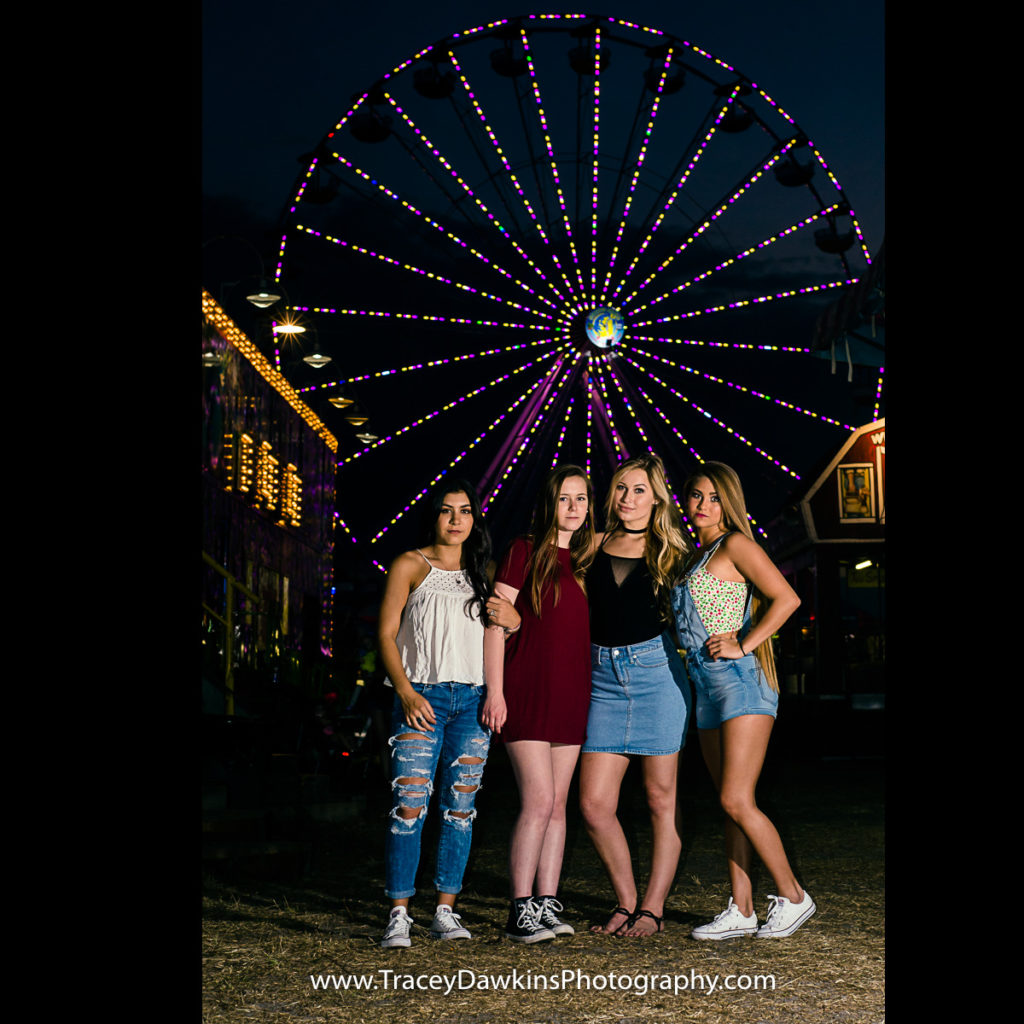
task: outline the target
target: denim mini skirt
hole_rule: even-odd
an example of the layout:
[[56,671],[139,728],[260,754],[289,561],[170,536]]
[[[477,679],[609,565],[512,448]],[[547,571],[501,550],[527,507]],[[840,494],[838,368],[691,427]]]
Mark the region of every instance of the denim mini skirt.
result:
[[684,665],[673,642],[663,634],[650,640],[634,645],[611,648],[592,645],[592,680],[586,739],[581,752],[607,752],[647,756],[678,753],[684,743],[691,702],[689,685]]

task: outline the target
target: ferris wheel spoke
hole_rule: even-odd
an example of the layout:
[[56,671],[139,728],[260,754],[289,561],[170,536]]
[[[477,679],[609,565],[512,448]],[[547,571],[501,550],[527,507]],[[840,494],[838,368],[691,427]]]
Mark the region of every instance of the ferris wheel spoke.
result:
[[706,270],[702,273],[639,306],[633,307],[631,315],[636,315],[643,310],[708,279],[712,275],[733,265],[752,254],[762,251],[781,239],[811,224],[840,207],[842,203],[836,203],[802,220],[798,221],[774,235],[770,235],[744,250]]
[[326,391],[349,384],[392,376],[413,371],[438,367],[474,359],[504,354],[536,346],[558,344],[559,338],[545,338],[477,352],[451,356],[395,368],[373,371],[345,378],[341,378],[320,384],[316,384],[297,389],[298,394],[321,390]]
[[[509,447],[515,447],[515,441],[520,441],[515,451],[504,459],[504,464],[501,468],[501,475],[481,507],[485,513],[492,505],[520,461],[539,439],[540,433],[547,433],[550,423],[548,419],[551,408],[561,397],[565,385],[573,376],[573,368],[560,365],[551,374],[551,383],[560,375],[561,379],[549,392],[539,411],[527,410],[521,427],[510,432],[509,439],[512,443]],[[573,362],[578,362],[580,357],[579,352]]]
[[343,165],[397,203],[410,214],[422,221],[444,236],[455,245],[465,250],[516,285],[553,308],[558,308],[544,295],[538,294],[531,286],[516,278],[496,261],[491,259],[449,230],[444,226],[405,200],[396,192],[374,179],[366,172],[338,153],[334,153],[333,156]]
[[[714,122],[705,134],[689,161],[686,169],[673,189],[620,281],[612,297],[612,302],[620,295],[628,279],[638,264],[640,259],[695,169],[705,153],[719,126],[729,110],[739,88],[738,83],[727,101],[720,109]],[[644,282],[623,302],[629,302],[650,280],[654,274]],[[679,253],[680,249],[654,273],[661,270]]]
[[578,279],[581,292],[586,292],[579,256],[575,244],[565,201],[565,197],[556,162],[532,53],[530,49],[526,31],[520,28],[521,37],[535,101],[552,177],[552,187],[557,199],[568,244]]
[[[338,469],[351,463],[372,451],[379,449],[399,437],[444,413],[455,409],[468,400],[478,396],[490,388],[514,377],[528,369],[555,356],[559,350],[543,354],[533,361],[522,364],[509,372],[498,376],[491,381],[455,398],[441,407],[430,412],[345,458],[338,463]],[[546,369],[533,387],[539,386],[547,375]]]
[[594,36],[594,100],[593,137],[591,211],[591,295],[597,292],[597,260],[599,201],[599,163],[600,141],[600,98],[601,66],[601,28],[596,26]]
[[[746,195],[757,181],[777,162],[781,159],[796,140],[788,142],[748,177],[744,183],[730,196],[722,201],[714,213],[704,219],[701,225],[640,284],[627,298],[622,301],[624,305],[630,302],[661,273],[672,263],[674,259],[707,230],[716,220],[724,215],[732,206],[735,210],[736,201]],[[622,280],[615,294],[617,296],[625,285],[629,270]],[[642,246],[630,268],[635,267],[644,247]],[[696,158],[687,169],[688,175],[696,163]],[[710,141],[713,132],[709,132],[704,142]],[[716,127],[724,114],[724,110],[722,115],[716,120]],[[678,189],[673,194],[673,199],[678,193]]]
[[[556,253],[551,247],[551,241],[540,219],[537,215],[521,183],[515,173],[495,132],[488,121],[481,104],[472,90],[467,77],[462,67],[458,62],[453,51],[449,51],[449,56],[471,103],[512,184],[533,224],[541,240],[547,248],[548,254],[551,258],[556,270],[571,293],[572,287],[563,269]],[[549,279],[548,286],[560,300],[564,301],[564,296]]]
[[[767,452],[762,449],[749,439],[697,403],[693,401],[656,375],[632,360],[626,360],[634,367],[660,385],[701,415],[709,419],[717,426],[777,467],[795,479],[800,480],[799,474]],[[652,408],[658,408],[655,402],[638,385],[638,389]],[[684,440],[690,450],[701,462],[706,461]],[[658,410],[663,419],[668,422],[667,417]],[[672,428],[676,435],[680,435]]]
[[794,297],[856,284],[859,278],[852,278],[787,290],[773,294],[738,300],[720,305],[659,318],[655,320],[645,321],[629,326],[639,327],[696,317],[708,314],[720,313],[732,309],[737,309],[761,303]]
[[[748,387],[678,363],[672,360],[635,348],[630,349],[638,354],[664,363],[684,372],[769,402],[851,432],[856,428],[827,416]],[[651,372],[627,356],[625,360],[643,372]],[[730,427],[724,426],[729,432],[734,432]],[[779,462],[780,468],[789,470]]]
[[451,469],[455,466],[474,448],[486,439],[487,435],[493,431],[544,382],[548,375],[545,373],[517,398],[462,451],[452,459],[444,469],[428,482],[426,486],[407,503],[368,543],[374,544],[381,539],[412,507],[428,493],[430,489]]
[[429,138],[414,123],[407,113],[389,93],[384,92],[384,96],[408,126],[418,137],[423,144],[456,180],[461,187],[487,219],[490,224],[500,233],[519,255],[542,280],[547,281],[547,277],[508,230],[491,212]]
[[677,344],[711,348],[726,348],[806,354],[811,352],[811,347],[785,346],[751,343],[714,341],[704,339],[674,338],[635,334],[631,331],[629,336],[631,341],[643,341],[660,343]]
[[477,328],[484,327],[511,328],[538,331],[552,331],[551,325],[529,324],[486,320],[482,319],[422,313],[410,313],[380,310],[354,309],[341,309],[330,307],[304,306],[295,305],[287,308],[294,311],[345,316],[421,321],[425,323],[443,323],[451,326]]
[[668,47],[644,136],[637,156],[631,181],[626,194],[624,206],[615,238],[612,244],[608,266],[602,288],[601,302],[606,301],[609,285],[631,207],[654,128],[655,121],[662,98],[666,78],[672,61],[673,49]]
[[619,459],[624,459],[630,457],[615,426],[612,404],[609,398],[607,386],[600,365],[605,361],[602,357],[592,360],[591,365],[597,380],[601,398],[603,402],[603,415],[607,420],[613,447]]
[[295,228],[323,241],[380,261],[394,268],[424,277],[439,284],[447,285],[456,290],[478,295],[491,301],[506,305],[548,320],[555,319],[553,314],[511,300],[461,282],[455,281],[438,273],[432,272],[401,260],[336,237],[298,223]]
[[561,430],[553,449],[552,458],[549,469],[554,469],[559,460],[559,456],[571,418],[573,407],[576,400],[575,395],[570,395],[563,421]]

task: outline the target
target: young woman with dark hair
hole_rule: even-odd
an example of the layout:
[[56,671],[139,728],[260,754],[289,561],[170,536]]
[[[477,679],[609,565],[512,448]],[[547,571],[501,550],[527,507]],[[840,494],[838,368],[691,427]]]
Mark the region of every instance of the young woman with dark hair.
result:
[[[581,754],[580,801],[585,824],[614,888],[617,905],[605,924],[593,927],[593,932],[639,938],[661,931],[665,898],[673,881],[681,850],[676,801],[678,756],[685,739],[691,696],[683,665],[670,632],[671,612],[670,595],[689,547],[677,509],[666,484],[663,465],[657,456],[648,455],[622,462],[612,479],[606,504],[605,533],[597,535],[598,549],[587,578],[592,646],[592,690],[585,743]],[[617,814],[621,785],[631,756],[639,756],[652,826],[651,868],[643,899],[639,900],[629,847]]]
[[[778,686],[770,638],[800,606],[799,598],[753,537],[738,476],[727,464],[706,461],[694,472],[684,487],[686,514],[698,535],[700,550],[689,557],[684,578],[673,590],[672,599],[680,639],[687,649],[686,667],[695,687],[697,725],[702,753],[726,814],[726,849],[732,893],[727,908],[712,921],[691,931],[694,938],[711,941],[753,934],[758,938],[791,936],[815,911],[815,903],[795,878],[775,826],[755,804],[755,788],[764,760],[778,705]],[[771,903],[765,924],[759,927],[753,907],[750,871],[753,852],[761,858],[780,894],[769,896]]]
[[549,472],[535,504],[530,533],[512,542],[495,576],[494,592],[514,602],[523,624],[503,648],[502,634],[489,630],[485,642],[487,693],[481,720],[504,740],[519,791],[521,805],[511,838],[509,856],[511,900],[505,934],[514,941],[532,943],[574,933],[573,927],[556,916],[563,908],[556,898],[566,838],[566,803],[569,787],[585,734],[590,692],[590,652],[588,607],[583,578],[591,561],[594,536],[591,481],[578,465],[562,465]]
[[396,557],[389,570],[379,621],[379,642],[383,664],[395,691],[390,746],[392,789],[397,800],[390,814],[386,851],[386,890],[393,906],[381,944],[384,948],[409,946],[412,922],[407,911],[415,886],[423,824],[440,762],[439,798],[441,819],[435,879],[438,900],[430,934],[437,939],[470,939],[470,934],[453,910],[470,850],[475,803],[489,747],[490,733],[478,720],[484,685],[483,650],[486,622],[511,630],[520,620],[509,601],[492,596],[486,572],[492,546],[475,490],[466,480],[445,480],[429,495],[423,546]]

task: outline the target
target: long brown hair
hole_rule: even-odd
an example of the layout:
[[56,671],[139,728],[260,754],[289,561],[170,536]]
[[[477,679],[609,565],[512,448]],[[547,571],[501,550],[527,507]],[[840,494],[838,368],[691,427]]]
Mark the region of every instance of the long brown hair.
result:
[[590,478],[582,468],[573,464],[564,464],[556,467],[549,473],[540,490],[534,509],[529,537],[532,543],[532,549],[527,565],[526,575],[533,611],[539,618],[544,594],[549,586],[553,587],[555,605],[560,597],[558,549],[558,504],[564,482],[571,477],[580,477],[585,481],[588,500],[587,514],[583,524],[572,533],[569,546],[571,569],[576,580],[585,591],[585,574],[593,558],[594,539],[593,488]]
[[[688,495],[698,479],[707,477],[717,495],[722,512],[722,526],[728,532],[737,531],[758,544],[749,522],[741,483],[737,473],[728,465],[718,462],[705,462],[696,468],[686,481],[684,494]],[[764,675],[773,691],[778,692],[779,688],[772,644],[770,636],[758,646],[753,652]],[[767,603],[754,586],[748,581],[752,591],[751,624],[757,624]]]
[[684,562],[692,547],[682,528],[681,515],[668,489],[662,460],[652,453],[627,460],[619,465],[612,477],[605,505],[605,521],[606,537],[622,526],[616,507],[616,487],[625,474],[635,469],[644,470],[654,495],[655,502],[645,540],[644,559],[655,586],[655,594],[664,617],[668,622],[671,617],[669,595],[680,574]]

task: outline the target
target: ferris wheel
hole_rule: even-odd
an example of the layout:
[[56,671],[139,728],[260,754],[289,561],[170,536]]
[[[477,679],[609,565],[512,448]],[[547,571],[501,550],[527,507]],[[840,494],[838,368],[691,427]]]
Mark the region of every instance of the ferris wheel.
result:
[[308,404],[339,423],[337,497],[339,524],[379,567],[407,540],[416,504],[445,473],[477,483],[489,521],[505,538],[524,527],[538,481],[557,462],[574,461],[590,471],[600,496],[617,461],[652,449],[663,458],[674,489],[701,460],[722,460],[738,468],[757,524],[757,492],[787,494],[813,466],[816,451],[839,448],[848,433],[872,416],[851,411],[848,390],[809,349],[814,322],[821,312],[865,276],[873,259],[851,203],[813,139],[759,83],[692,42],[617,18],[582,14],[539,14],[503,19],[455,33],[413,54],[358,94],[305,160],[285,212],[276,274],[291,303],[276,329],[302,322],[301,354],[283,331],[274,357]]

